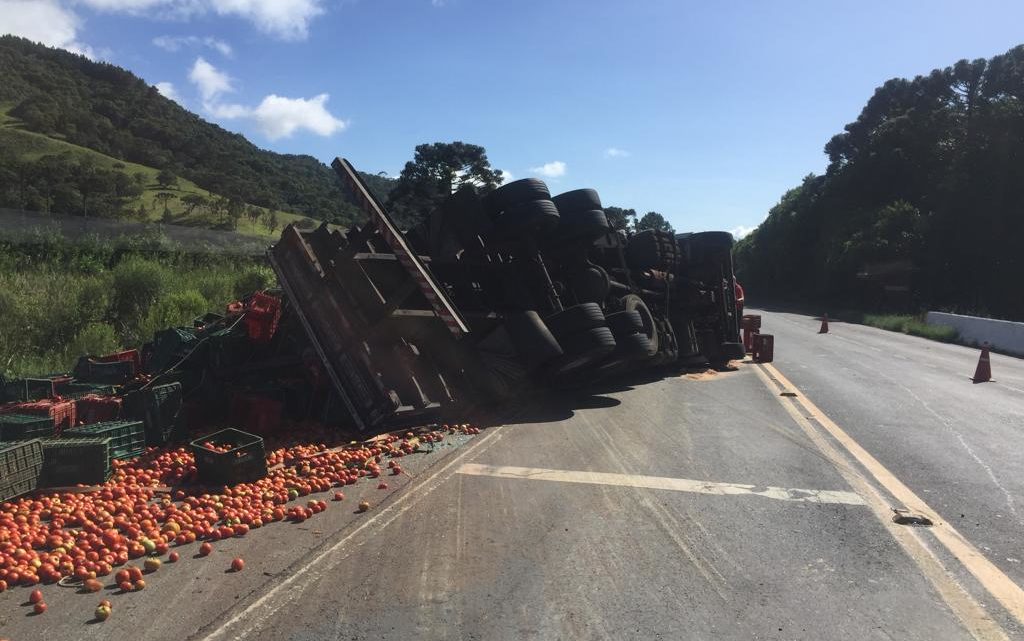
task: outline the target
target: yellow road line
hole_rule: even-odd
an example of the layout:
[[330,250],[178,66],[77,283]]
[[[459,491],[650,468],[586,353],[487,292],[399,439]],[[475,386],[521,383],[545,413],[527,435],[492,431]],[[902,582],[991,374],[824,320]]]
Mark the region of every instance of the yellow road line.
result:
[[[1024,624],[1024,591],[970,543],[951,525],[851,437],[801,392],[792,397],[778,396],[779,391],[799,392],[797,388],[771,364],[760,364],[756,370],[766,385],[796,421],[862,495],[891,532],[913,532],[903,526],[897,526],[891,522],[891,512],[884,499],[822,436],[796,408],[797,403],[857,461],[864,467],[874,480],[904,506],[929,518],[935,524],[928,530],[1019,623]],[[931,570],[922,567],[928,577],[977,638],[1006,638],[1005,634],[973,599],[966,603],[950,590],[950,586]],[[937,563],[937,558],[920,537],[913,537]],[[908,549],[912,557],[921,565],[921,552]],[[906,549],[906,536],[897,538]]]
[[677,491],[725,496],[730,495],[758,496],[777,500],[829,504],[864,505],[864,500],[854,492],[831,490],[815,490],[716,482],[640,475],[509,466],[498,466],[466,463],[457,470],[458,474],[514,479],[604,485]]

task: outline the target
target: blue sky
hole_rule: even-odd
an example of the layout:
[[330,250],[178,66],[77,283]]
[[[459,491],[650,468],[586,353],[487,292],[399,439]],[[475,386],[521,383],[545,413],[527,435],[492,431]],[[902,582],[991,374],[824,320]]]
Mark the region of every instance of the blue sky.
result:
[[520,177],[543,176],[555,192],[581,187],[598,188],[605,204],[662,212],[679,230],[741,230],[758,224],[785,190],[826,165],[823,144],[856,116],[874,89],[889,77],[921,74],[963,58],[990,57],[1024,42],[1024,3],[934,0],[897,2],[745,1],[722,3],[669,1],[317,0],[0,0],[0,29],[101,58],[127,68],[176,97],[187,108],[274,151],[311,154],[325,161],[342,154],[363,171],[397,173],[420,142],[461,140],[486,146],[492,165]]

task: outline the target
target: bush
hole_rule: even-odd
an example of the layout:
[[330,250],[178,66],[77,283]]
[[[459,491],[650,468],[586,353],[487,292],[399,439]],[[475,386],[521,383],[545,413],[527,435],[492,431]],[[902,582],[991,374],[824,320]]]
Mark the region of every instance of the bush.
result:
[[209,303],[201,293],[195,290],[185,290],[185,291],[173,293],[160,300],[150,307],[144,320],[139,324],[138,339],[141,342],[149,340],[156,331],[175,326],[190,325],[192,319],[209,311]]
[[273,280],[273,273],[266,269],[254,269],[243,274],[237,278],[234,284],[234,295],[236,299],[240,299],[256,291],[266,289]]
[[113,291],[112,308],[115,315],[125,323],[139,318],[160,296],[166,290],[169,274],[161,265],[144,259],[132,258],[118,265],[113,269]]
[[193,274],[189,281],[190,286],[199,292],[210,303],[212,312],[234,299],[234,275],[219,270],[211,271]]
[[120,350],[120,343],[113,327],[104,323],[91,323],[84,327],[67,346],[66,351],[69,358],[73,360],[82,355],[102,355],[112,353]]

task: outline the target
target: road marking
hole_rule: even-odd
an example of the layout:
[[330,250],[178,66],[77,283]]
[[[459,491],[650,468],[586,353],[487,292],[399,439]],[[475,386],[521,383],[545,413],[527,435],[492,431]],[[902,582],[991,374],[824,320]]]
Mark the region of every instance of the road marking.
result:
[[[502,427],[494,427],[474,442],[467,446],[440,469],[404,488],[395,500],[330,546],[293,571],[288,570],[290,575],[208,634],[198,635],[206,641],[224,638],[239,640],[252,638],[254,632],[261,629],[265,621],[272,617],[307,586],[316,582],[333,570],[334,564],[324,563],[324,559],[335,553],[360,533],[382,520],[380,529],[385,528],[409,509],[417,505],[417,501],[428,495],[442,483],[452,477],[456,472],[446,473],[471,454],[475,454],[492,445],[504,434]],[[229,638],[229,629],[244,619],[244,627]],[[303,585],[293,585],[301,579]]]
[[604,485],[677,491],[724,496],[729,495],[741,495],[758,496],[775,500],[829,504],[866,505],[861,496],[853,492],[829,490],[816,490],[715,482],[675,478],[639,475],[507,466],[497,466],[469,463],[461,466],[456,472],[465,475],[541,481]]
[[755,370],[777,400],[874,511],[879,520],[904,548],[974,637],[980,640],[1007,639],[1007,635],[985,610],[959,584],[924,540],[914,529],[894,524],[891,518],[891,506],[865,475],[850,465],[847,458],[835,448],[822,432],[815,428],[799,409],[798,405],[867,470],[871,477],[905,507],[930,519],[935,524],[925,531],[935,536],[1017,621],[1024,623],[1024,592],[919,497],[829,418],[801,392],[796,396],[779,396],[778,391],[799,391],[796,387],[771,364],[760,364]]

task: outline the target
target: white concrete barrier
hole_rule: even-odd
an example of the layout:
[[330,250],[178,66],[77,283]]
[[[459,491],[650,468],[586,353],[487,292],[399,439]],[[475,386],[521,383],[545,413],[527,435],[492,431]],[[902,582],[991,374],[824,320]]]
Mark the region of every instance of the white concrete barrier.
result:
[[1024,356],[1024,323],[953,314],[933,311],[928,311],[925,319],[928,325],[953,327],[957,330],[961,341],[970,344],[987,342],[998,351]]

